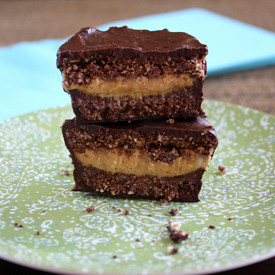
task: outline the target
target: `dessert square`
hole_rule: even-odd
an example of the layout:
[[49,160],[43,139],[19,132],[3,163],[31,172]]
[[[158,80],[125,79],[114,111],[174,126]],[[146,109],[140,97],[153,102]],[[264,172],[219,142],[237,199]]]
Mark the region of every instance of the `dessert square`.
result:
[[101,31],[94,28],[83,28],[59,48],[57,55],[57,66],[63,75],[63,89],[71,95],[73,109],[77,118],[94,123],[103,122],[130,121],[154,118],[161,118],[192,117],[205,114],[201,108],[203,97],[202,89],[206,74],[206,64],[205,57],[208,52],[207,46],[202,44],[195,38],[187,33],[179,32],[170,32],[166,29],[159,31],[136,30],[125,27],[112,27],[105,31]]
[[89,124],[81,123],[76,119],[66,120],[62,128],[64,139],[73,161],[74,167],[75,191],[83,191],[92,193],[118,197],[156,199],[164,199],[168,201],[178,201],[195,202],[199,200],[198,196],[201,188],[203,174],[207,169],[211,158],[217,146],[218,142],[214,128],[210,124],[205,116],[194,118],[180,119],[137,121],[130,124],[121,122],[122,123]]

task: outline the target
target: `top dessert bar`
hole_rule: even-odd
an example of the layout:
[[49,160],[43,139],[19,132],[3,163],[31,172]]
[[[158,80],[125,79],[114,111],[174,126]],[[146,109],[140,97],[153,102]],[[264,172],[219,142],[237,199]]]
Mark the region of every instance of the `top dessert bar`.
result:
[[197,39],[186,33],[180,32],[170,32],[166,29],[158,31],[138,30],[131,29],[125,27],[112,27],[105,31],[101,31],[94,28],[83,28],[59,48],[57,55],[57,66],[62,72],[64,90],[71,95],[73,108],[78,119],[95,123],[102,122],[130,121],[154,118],[173,117],[193,117],[205,114],[200,107],[204,97],[202,90],[206,72],[206,64],[205,57],[208,53],[207,46],[200,43]]

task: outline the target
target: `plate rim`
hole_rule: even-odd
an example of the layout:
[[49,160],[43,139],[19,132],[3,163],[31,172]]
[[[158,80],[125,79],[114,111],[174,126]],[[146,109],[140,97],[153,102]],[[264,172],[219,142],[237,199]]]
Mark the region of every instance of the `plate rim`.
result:
[[[107,272],[101,273],[87,272],[79,270],[77,271],[73,271],[66,269],[62,268],[50,267],[46,265],[41,264],[37,264],[31,263],[4,255],[3,256],[0,251],[0,259],[7,261],[14,264],[33,269],[42,271],[47,272],[55,273],[63,275],[63,274],[72,275],[84,274],[89,275],[96,275],[100,274],[111,275],[121,275],[125,273],[105,273]],[[262,261],[270,259],[275,257],[275,250],[265,255],[261,256],[238,263],[232,265],[228,265],[215,268],[207,269],[199,271],[200,270],[194,271],[184,271],[180,273],[176,272],[168,273],[174,275],[197,275],[212,274],[232,270],[243,267],[258,263]],[[164,275],[167,273],[150,273],[150,275]]]

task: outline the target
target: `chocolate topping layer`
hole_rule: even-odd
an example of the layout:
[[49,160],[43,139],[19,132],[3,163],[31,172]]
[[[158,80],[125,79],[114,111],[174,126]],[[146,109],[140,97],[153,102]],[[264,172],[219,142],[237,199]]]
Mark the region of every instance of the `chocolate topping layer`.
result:
[[63,57],[74,54],[72,53],[90,54],[96,52],[99,54],[104,54],[127,58],[131,58],[137,56],[137,55],[146,57],[153,54],[161,56],[168,56],[166,55],[178,56],[185,55],[190,57],[195,55],[204,56],[207,54],[207,46],[202,44],[195,37],[183,32],[170,32],[166,29],[157,31],[139,30],[133,30],[125,26],[123,27],[112,27],[105,31],[101,31],[94,28],[83,28],[59,48],[58,53],[58,59],[57,64],[61,63],[62,56]]
[[206,116],[198,116],[200,117],[186,118],[181,118],[175,119],[173,124],[167,123],[166,120],[168,119],[157,119],[151,120],[135,121],[131,123],[124,122],[116,123],[88,124],[82,122],[75,119],[71,120],[67,120],[64,122],[64,126],[69,128],[76,127],[82,128],[89,132],[92,131],[115,134],[117,136],[122,135],[128,131],[134,131],[142,135],[146,136],[151,135],[156,133],[161,134],[167,136],[171,136],[179,138],[186,136],[196,138],[202,140],[206,138],[204,136],[208,135],[212,136],[216,138],[216,134],[215,130],[208,120]]

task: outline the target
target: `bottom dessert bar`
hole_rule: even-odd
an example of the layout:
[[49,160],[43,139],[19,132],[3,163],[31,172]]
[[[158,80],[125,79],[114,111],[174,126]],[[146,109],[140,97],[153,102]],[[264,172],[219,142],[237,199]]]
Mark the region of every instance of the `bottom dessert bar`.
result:
[[79,123],[76,119],[66,120],[62,128],[64,139],[67,147],[73,160],[75,185],[73,190],[118,197],[154,199],[164,199],[168,201],[177,201],[194,202],[199,201],[199,194],[202,183],[202,177],[209,165],[210,160],[217,146],[218,142],[214,128],[209,124],[208,119],[204,116],[195,118],[172,120],[155,120],[129,123],[87,124]]

